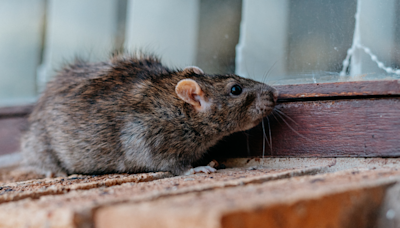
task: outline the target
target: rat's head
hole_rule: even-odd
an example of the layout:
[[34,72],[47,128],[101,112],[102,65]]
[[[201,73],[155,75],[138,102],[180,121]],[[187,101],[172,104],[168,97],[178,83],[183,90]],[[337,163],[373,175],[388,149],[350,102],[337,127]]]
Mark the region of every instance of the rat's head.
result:
[[198,121],[205,121],[209,126],[213,124],[222,130],[228,133],[250,129],[260,123],[262,119],[271,113],[277,101],[278,93],[276,89],[263,83],[235,75],[205,75],[200,68],[192,67],[184,70],[187,78],[180,80],[177,84],[175,90],[176,94],[193,108],[195,115],[192,117],[198,117]]

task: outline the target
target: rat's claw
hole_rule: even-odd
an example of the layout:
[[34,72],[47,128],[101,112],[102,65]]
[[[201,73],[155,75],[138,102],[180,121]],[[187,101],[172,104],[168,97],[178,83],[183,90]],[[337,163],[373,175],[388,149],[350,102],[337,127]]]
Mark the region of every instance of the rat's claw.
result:
[[213,168],[209,166],[200,166],[198,167],[189,169],[189,170],[184,173],[184,175],[189,175],[197,173],[201,173],[201,172],[209,174],[210,173],[216,172],[216,169]]
[[67,177],[67,173],[61,171],[57,172],[47,171],[46,174],[46,178],[62,177]]
[[195,173],[199,173],[201,172],[209,174],[210,173],[216,172],[216,169],[213,168],[209,166],[201,166],[197,167],[193,169]]

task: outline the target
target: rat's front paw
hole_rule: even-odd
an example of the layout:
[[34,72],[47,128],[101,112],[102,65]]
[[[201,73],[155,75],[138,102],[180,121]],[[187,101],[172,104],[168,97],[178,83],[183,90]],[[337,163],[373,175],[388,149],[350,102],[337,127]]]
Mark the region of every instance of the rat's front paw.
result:
[[209,166],[200,166],[198,167],[189,169],[189,170],[184,173],[184,175],[189,175],[204,172],[202,173],[207,173],[207,174],[211,173],[216,172],[216,169],[213,168]]
[[50,178],[61,177],[67,177],[67,173],[66,172],[58,171],[60,172],[46,171],[46,178]]

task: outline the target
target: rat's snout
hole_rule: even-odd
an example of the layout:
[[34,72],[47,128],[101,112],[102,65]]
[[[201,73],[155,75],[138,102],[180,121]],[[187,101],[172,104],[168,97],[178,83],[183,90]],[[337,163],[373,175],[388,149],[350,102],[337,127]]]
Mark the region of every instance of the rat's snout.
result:
[[276,104],[279,94],[279,92],[274,88],[267,85],[262,86],[256,95],[255,110],[259,116],[260,114],[264,116],[269,114],[272,110]]
[[279,91],[272,87],[271,88],[271,95],[274,102],[275,104],[277,102],[279,94]]
[[261,94],[268,100],[271,102],[273,102],[273,105],[275,105],[277,101],[279,96],[279,91],[274,88],[268,85],[264,85],[261,90],[262,90]]

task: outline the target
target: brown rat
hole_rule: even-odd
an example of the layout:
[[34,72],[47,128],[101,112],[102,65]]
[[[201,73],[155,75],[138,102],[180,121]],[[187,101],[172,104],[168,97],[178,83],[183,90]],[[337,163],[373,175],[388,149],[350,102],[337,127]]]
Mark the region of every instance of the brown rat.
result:
[[74,173],[87,174],[122,173],[131,173],[155,171],[169,171],[176,175],[198,172],[214,172],[214,168],[208,167],[192,168],[191,164],[201,159],[204,154],[223,137],[235,132],[249,129],[261,122],[262,118],[271,113],[277,98],[277,90],[265,84],[235,75],[205,75],[202,70],[196,67],[189,67],[182,70],[173,70],[162,65],[158,59],[152,56],[129,57],[125,56],[115,56],[109,62],[91,63],[79,61],[63,69],[47,86],[29,118],[29,128],[22,138],[22,150],[25,166],[43,174],[65,175]]

